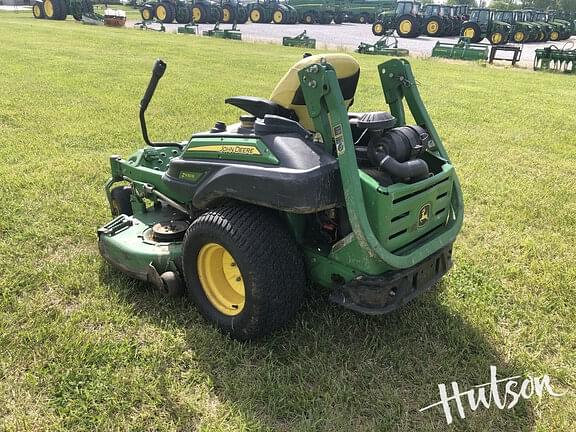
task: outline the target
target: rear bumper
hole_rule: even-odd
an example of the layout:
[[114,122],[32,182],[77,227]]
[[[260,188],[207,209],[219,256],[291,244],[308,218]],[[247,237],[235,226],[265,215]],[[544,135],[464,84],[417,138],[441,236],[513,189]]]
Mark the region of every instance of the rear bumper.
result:
[[452,243],[445,247],[416,265],[406,269],[389,272],[380,276],[360,276],[334,289],[330,296],[331,301],[348,308],[362,313],[374,315],[389,313],[410,301],[418,295],[432,288],[452,266]]

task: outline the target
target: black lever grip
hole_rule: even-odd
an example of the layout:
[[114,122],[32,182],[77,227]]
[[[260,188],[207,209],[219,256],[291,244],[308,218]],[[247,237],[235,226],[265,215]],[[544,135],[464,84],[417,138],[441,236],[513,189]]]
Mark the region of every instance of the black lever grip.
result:
[[145,93],[140,103],[140,109],[144,111],[146,110],[153,95],[160,79],[163,75],[168,65],[161,59],[157,59],[154,64],[152,75],[149,83]]

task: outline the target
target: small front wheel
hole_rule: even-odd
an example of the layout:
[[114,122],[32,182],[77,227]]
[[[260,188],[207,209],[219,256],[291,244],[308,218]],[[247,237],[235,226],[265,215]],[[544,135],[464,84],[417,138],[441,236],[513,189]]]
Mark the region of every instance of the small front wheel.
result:
[[220,330],[234,338],[242,340],[257,338],[285,325],[293,319],[302,301],[306,279],[302,255],[284,224],[272,211],[254,206],[242,205],[215,209],[202,214],[189,227],[184,240],[183,251],[183,270],[187,291],[203,316]]

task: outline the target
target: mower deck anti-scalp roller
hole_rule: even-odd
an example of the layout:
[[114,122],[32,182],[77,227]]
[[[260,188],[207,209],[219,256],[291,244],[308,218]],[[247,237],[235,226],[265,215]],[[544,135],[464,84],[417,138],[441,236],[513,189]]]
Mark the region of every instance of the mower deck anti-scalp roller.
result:
[[[329,288],[331,301],[364,314],[383,314],[394,310],[435,285],[452,266],[452,246],[464,221],[462,194],[456,172],[420,97],[409,62],[397,58],[378,65],[378,74],[387,106],[383,111],[358,113],[347,112],[354,99],[361,69],[355,58],[345,54],[307,55],[289,69],[273,90],[270,99],[242,96],[228,98],[224,101],[242,111],[238,123],[228,125],[216,119],[213,127],[182,142],[153,142],[149,137],[144,114],[167,64],[157,59],[152,77],[140,105],[140,121],[145,147],[126,158],[111,156],[111,176],[105,187],[113,219],[98,230],[99,250],[106,261],[132,277],[148,282],[172,296],[185,290],[207,321],[236,339],[253,339],[288,324],[298,311],[307,285]],[[414,118],[415,124],[406,124],[407,118]]]

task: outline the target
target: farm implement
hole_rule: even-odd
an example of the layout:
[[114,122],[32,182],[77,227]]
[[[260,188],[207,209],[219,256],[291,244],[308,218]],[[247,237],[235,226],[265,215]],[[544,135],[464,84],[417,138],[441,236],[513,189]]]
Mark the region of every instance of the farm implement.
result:
[[310,38],[307,34],[305,29],[303,32],[298,35],[294,37],[283,37],[282,44],[283,46],[300,47],[315,49],[316,47],[316,39]]
[[562,71],[567,73],[576,74],[576,50],[574,47],[573,43],[566,43],[562,49],[560,49],[554,45],[541,49],[536,50],[534,61],[534,70]]
[[[328,288],[331,301],[358,312],[374,315],[391,312],[434,286],[452,266],[452,248],[463,222],[463,199],[456,172],[419,94],[409,62],[396,58],[378,65],[378,74],[387,106],[383,111],[359,113],[348,112],[356,93],[361,68],[353,57],[343,54],[309,55],[292,66],[272,91],[270,99],[243,96],[227,98],[225,102],[243,111],[235,125],[216,121],[213,127],[181,142],[151,142],[144,115],[167,64],[157,59],[150,82],[139,107],[144,147],[126,158],[111,156],[111,176],[105,187],[113,219],[98,229],[99,251],[106,261],[132,277],[145,281],[171,296],[185,291],[206,319],[223,332],[237,339],[253,339],[290,323],[300,307],[307,285]],[[412,117],[415,124],[405,124]]]
[[224,39],[241,40],[241,32],[237,29],[237,25],[235,22],[230,29],[220,29],[219,23],[216,23],[213,29],[204,31],[202,33],[203,36],[205,36]]
[[438,41],[432,51],[432,57],[436,57],[461,60],[477,61],[478,60],[487,60],[489,53],[489,45],[471,43],[469,38],[461,37],[456,44],[442,42]]
[[372,44],[361,42],[356,51],[357,52],[363,54],[393,56],[400,57],[409,55],[409,51],[406,49],[398,48],[398,39],[393,34],[393,30],[390,30],[376,42]]

